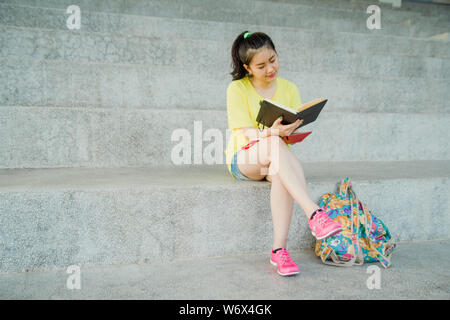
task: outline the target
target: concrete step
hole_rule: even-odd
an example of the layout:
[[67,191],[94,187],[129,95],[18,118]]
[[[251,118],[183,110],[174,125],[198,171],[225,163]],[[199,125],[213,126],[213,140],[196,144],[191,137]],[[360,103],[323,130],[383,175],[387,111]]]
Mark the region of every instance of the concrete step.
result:
[[325,0],[258,0],[261,1],[267,1],[274,4],[281,3],[287,3],[304,5],[325,10],[331,8],[343,10],[348,10],[357,12],[359,11],[366,12],[368,6],[375,4],[388,15],[398,15],[404,18],[412,17],[433,17],[445,20],[450,16],[449,12],[445,6],[436,3],[428,4],[420,3],[408,0],[403,0],[400,7],[394,7],[390,4],[379,1],[363,0],[345,0],[341,1]]
[[[0,72],[5,80],[0,85],[0,106],[56,106],[94,108],[126,108],[159,109],[188,108],[216,110],[225,110],[226,102],[226,88],[232,80],[227,65],[222,65],[212,75],[208,68],[202,69],[192,68],[190,64],[182,68],[165,65],[102,63],[80,63],[72,62],[9,58],[0,62]],[[296,72],[284,70],[282,64],[278,75],[295,83],[298,87],[303,103],[322,96],[326,97],[335,104],[338,111],[363,112],[431,112],[448,113],[450,96],[447,79],[410,78],[406,77],[392,77],[388,74],[381,77],[375,77],[370,74],[361,75],[342,72],[325,74],[312,72]]]
[[[179,39],[176,43],[171,39],[156,39],[152,38],[116,36],[85,32],[80,34],[75,34],[70,31],[51,31],[12,27],[0,27],[0,59],[14,58],[21,59],[54,60],[71,62],[94,63],[141,64],[156,65],[168,65],[181,68],[187,67],[195,69],[207,69],[218,68],[226,72],[225,68],[229,68],[230,60],[231,44],[223,41]],[[343,73],[355,75],[370,75],[374,77],[383,77],[387,75],[394,77],[437,79],[450,80],[450,58],[416,57],[402,55],[398,56],[387,53],[377,54],[368,52],[364,55],[354,53],[334,51],[331,46],[325,49],[306,47],[302,44],[293,45],[282,43],[278,48],[281,66],[287,71],[317,73]]]
[[[215,6],[225,7],[220,1],[190,0],[186,1],[176,0],[170,0],[166,1],[160,0],[111,0],[106,3],[100,0],[86,0],[82,1],[78,0],[74,2],[53,0],[0,0],[0,2],[11,4],[17,4],[36,7],[59,8],[67,8],[70,4],[74,4],[84,7],[85,10],[106,13],[110,12],[145,15],[151,15],[156,13],[160,13],[176,15],[183,12],[180,5],[184,4],[183,8],[193,7],[191,8]],[[230,0],[227,4],[239,8],[256,9],[261,7],[265,7],[270,9],[277,8],[291,9],[292,7],[314,9],[339,11],[366,12],[368,6],[375,3],[369,0],[283,0]],[[416,18],[421,17],[433,17],[445,20],[450,14],[445,6],[434,4],[422,4],[409,1],[403,1],[401,8],[394,8],[391,4],[387,4],[376,1],[376,5],[380,7],[386,13],[387,17],[398,16],[405,18],[412,17]],[[160,3],[166,3],[168,9],[163,10],[164,6]]]
[[[65,9],[70,5],[79,5],[82,10],[111,13],[115,13],[188,19],[210,21],[222,21],[238,23],[246,22],[251,24],[313,28],[323,30],[339,30],[345,32],[355,32],[369,34],[374,31],[367,28],[366,21],[369,16],[365,10],[357,10],[353,8],[349,10],[337,9],[332,6],[318,8],[300,4],[280,3],[275,3],[264,1],[233,1],[225,3],[218,1],[200,1],[196,0],[182,1],[114,1],[107,4],[97,1],[53,1],[49,0],[37,1],[24,0],[13,3],[38,7],[47,7]],[[425,38],[448,31],[448,21],[447,16],[434,18],[433,16],[423,17],[419,13],[395,11],[384,6],[383,11],[382,29],[376,31],[383,34]],[[2,0],[6,3],[12,3],[11,1]]]
[[[283,278],[278,275],[275,268],[268,263],[270,246],[261,254],[245,254],[212,258],[190,260],[160,264],[137,264],[106,266],[91,266],[79,265],[80,289],[68,289],[67,285],[68,277],[73,275],[66,272],[68,266],[42,272],[10,273],[0,273],[0,299],[128,299],[239,300],[284,300],[315,299],[328,300],[332,299],[371,300],[412,299],[416,300],[439,299],[448,300],[450,296],[450,279],[448,249],[450,241],[399,242],[392,256],[392,266],[385,270],[378,264],[373,263],[347,268],[337,268],[324,265],[311,249],[291,250],[291,256],[299,266],[300,272],[296,277]],[[379,287],[369,287],[368,284],[379,273]],[[166,314],[178,314],[181,308],[165,309]],[[220,308],[211,315],[218,317],[224,313]],[[269,309],[274,317],[279,314],[273,307]]]
[[[228,144],[229,134],[226,111],[197,110],[193,109],[165,110],[137,110],[121,108],[105,109],[26,107],[0,107],[0,136],[4,138],[0,148],[0,168],[102,167],[146,167],[173,166],[178,159],[179,149],[182,145],[186,146],[185,152],[190,152],[188,158],[193,165],[197,158],[202,159],[199,164],[225,164],[225,150]],[[301,143],[294,145],[292,149],[302,161],[371,161],[450,160],[448,132],[450,114],[349,113],[333,111],[334,105],[331,101],[317,121],[302,128],[301,131],[313,131],[310,137]],[[205,136],[209,129],[215,140]]]
[[[366,34],[343,32],[332,30],[323,31],[299,28],[264,25],[255,25],[247,23],[236,23],[204,21],[172,18],[93,12],[83,12],[83,27],[79,30],[71,30],[71,34],[100,33],[104,38],[108,35],[113,37],[122,36],[135,36],[153,39],[166,39],[171,41],[175,39],[204,40],[220,41],[231,46],[232,42],[239,33],[246,29],[262,31],[270,35],[277,45],[285,46],[291,43],[301,44],[302,51],[313,50],[332,50],[336,52],[363,54],[385,54],[414,56],[448,58],[450,50],[450,42],[395,36],[390,36],[371,33],[369,38]],[[32,7],[7,4],[0,2],[0,25],[51,30],[67,31],[65,9]]]
[[[266,253],[272,242],[272,225],[269,201],[271,184],[266,181],[238,181],[233,179],[223,166],[184,166],[175,168],[137,168],[97,169],[81,168],[0,170],[0,249],[2,253],[0,272],[21,272],[25,270],[44,270],[71,265],[110,265],[166,262],[217,256],[251,253]],[[335,191],[339,182],[348,175],[359,199],[368,206],[369,210],[387,224],[395,241],[415,241],[447,239],[450,222],[448,190],[450,186],[450,161],[412,161],[402,162],[302,163],[312,199],[317,202],[322,194]],[[289,249],[311,248],[313,241],[305,216],[300,207],[295,203],[289,238]]]

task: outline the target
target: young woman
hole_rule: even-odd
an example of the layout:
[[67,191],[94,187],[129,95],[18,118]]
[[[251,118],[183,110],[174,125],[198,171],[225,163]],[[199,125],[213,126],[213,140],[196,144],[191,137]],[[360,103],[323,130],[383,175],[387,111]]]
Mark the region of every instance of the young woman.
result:
[[287,238],[293,209],[294,200],[300,205],[307,217],[313,235],[318,239],[322,239],[341,231],[341,226],[333,220],[312,200],[307,187],[302,166],[292,151],[291,146],[286,144],[281,137],[290,135],[301,124],[300,120],[288,125],[281,125],[281,119],[276,120],[270,128],[258,129],[256,118],[260,107],[259,102],[265,97],[297,110],[301,105],[299,91],[295,84],[277,76],[279,68],[278,56],[273,43],[269,36],[261,32],[252,33],[245,31],[236,38],[232,46],[232,65],[233,69],[231,73],[233,80],[227,88],[227,109],[229,130],[232,130],[226,152],[226,160],[229,172],[234,178],[242,180],[266,180],[271,182],[270,201],[273,224],[273,243],[270,259],[270,263],[277,266],[277,272],[282,276],[298,274],[299,270],[295,262],[291,259],[286,247]]

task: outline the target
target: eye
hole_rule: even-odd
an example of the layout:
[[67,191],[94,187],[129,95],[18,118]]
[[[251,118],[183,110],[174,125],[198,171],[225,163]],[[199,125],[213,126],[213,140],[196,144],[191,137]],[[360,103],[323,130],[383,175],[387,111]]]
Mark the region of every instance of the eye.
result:
[[[271,63],[273,63],[277,60],[275,58],[271,60],[268,61]],[[258,69],[262,69],[266,66],[260,66],[262,67],[258,67]]]

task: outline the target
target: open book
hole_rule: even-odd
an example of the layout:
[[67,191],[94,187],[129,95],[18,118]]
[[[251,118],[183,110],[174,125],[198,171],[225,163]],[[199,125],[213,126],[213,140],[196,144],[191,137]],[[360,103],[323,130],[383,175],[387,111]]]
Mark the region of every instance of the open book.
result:
[[262,124],[267,127],[271,127],[274,121],[281,116],[283,117],[281,124],[285,125],[290,124],[294,122],[298,119],[303,119],[303,122],[297,129],[310,123],[315,121],[328,99],[321,98],[311,101],[302,105],[298,110],[298,112],[279,103],[266,98],[260,102],[260,109],[256,121],[260,124]]

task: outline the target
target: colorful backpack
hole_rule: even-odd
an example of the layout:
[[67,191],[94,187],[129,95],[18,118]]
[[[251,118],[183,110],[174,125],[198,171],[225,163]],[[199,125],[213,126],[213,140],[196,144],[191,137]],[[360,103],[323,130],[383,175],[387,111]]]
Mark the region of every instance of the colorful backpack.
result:
[[361,265],[365,262],[374,262],[379,261],[384,268],[390,267],[390,260],[395,244],[391,240],[391,236],[387,227],[382,221],[371,214],[367,207],[358,200],[352,188],[352,185],[348,177],[341,182],[338,193],[327,193],[322,196],[320,200],[320,205],[327,213],[329,217],[341,224],[343,231],[337,234],[316,242],[315,249],[316,255],[320,257],[323,263],[339,266],[351,266],[355,264]]

